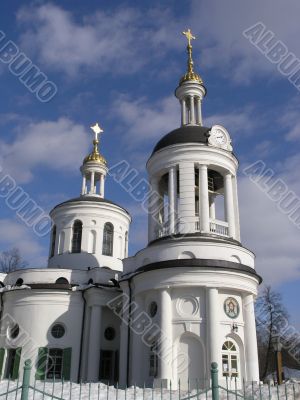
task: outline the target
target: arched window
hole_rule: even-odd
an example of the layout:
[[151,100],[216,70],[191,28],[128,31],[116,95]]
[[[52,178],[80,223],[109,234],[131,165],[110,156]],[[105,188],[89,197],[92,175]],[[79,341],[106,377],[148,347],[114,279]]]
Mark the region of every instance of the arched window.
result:
[[51,248],[50,257],[54,257],[55,252],[56,236],[57,228],[56,230],[56,225],[54,225],[52,229],[52,235]]
[[108,256],[112,256],[113,254],[113,244],[114,232],[114,228],[112,224],[110,223],[105,223],[104,227],[103,236],[103,241],[102,254]]
[[74,223],[73,228],[72,247],[72,253],[81,253],[82,232],[82,222],[78,220],[77,219]]
[[239,373],[238,366],[238,353],[236,345],[232,342],[232,341],[229,340],[225,341],[222,347],[222,370],[223,376],[228,377],[238,377]]
[[58,284],[69,284],[69,282],[66,278],[62,277],[61,277],[57,279],[55,283]]

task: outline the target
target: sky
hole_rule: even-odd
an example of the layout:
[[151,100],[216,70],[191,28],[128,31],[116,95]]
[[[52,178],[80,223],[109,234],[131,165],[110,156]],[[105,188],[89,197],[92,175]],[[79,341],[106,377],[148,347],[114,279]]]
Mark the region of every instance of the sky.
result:
[[[264,279],[264,284],[270,284],[281,293],[294,325],[300,330],[299,299],[300,275],[299,256],[300,230],[278,203],[267,191],[270,186],[250,179],[244,170],[260,160],[271,174],[273,180],[280,179],[297,199],[300,194],[300,165],[299,144],[300,138],[299,89],[291,81],[292,74],[279,68],[280,55],[269,53],[271,48],[279,43],[293,59],[300,58],[299,23],[300,4],[297,0],[227,1],[130,1],[73,0],[20,2],[15,0],[5,1],[0,3],[0,29],[4,35],[0,44],[0,165],[15,181],[45,212],[49,212],[56,204],[80,194],[81,184],[80,168],[83,158],[90,152],[92,136],[88,126],[98,120],[105,131],[101,139],[101,150],[111,166],[123,160],[127,161],[141,179],[146,177],[145,164],[158,140],[165,134],[180,125],[179,104],[173,93],[186,68],[186,46],[182,31],[190,27],[197,38],[193,45],[195,67],[202,77],[208,92],[203,102],[204,126],[223,125],[230,133],[234,150],[240,162],[239,183],[239,199],[242,234],[242,243],[256,253],[256,270]],[[46,266],[48,254],[48,237],[39,238],[0,197],[0,250],[6,250],[17,245],[30,266]],[[57,92],[48,102],[40,101],[35,91],[29,89],[11,69],[9,61],[1,59],[1,49],[9,40],[45,75],[45,79],[55,85]],[[147,244],[146,214],[124,189],[111,179],[106,181],[106,197],[129,209],[133,218],[130,234],[130,255]],[[257,37],[262,39],[265,34],[267,39],[258,45]]]

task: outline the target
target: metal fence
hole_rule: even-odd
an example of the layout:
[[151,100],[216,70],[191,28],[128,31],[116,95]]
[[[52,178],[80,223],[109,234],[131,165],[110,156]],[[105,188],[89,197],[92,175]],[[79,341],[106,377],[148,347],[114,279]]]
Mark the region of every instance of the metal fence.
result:
[[35,380],[31,385],[31,361],[27,360],[24,366],[24,370],[22,382],[11,380],[2,381],[0,385],[0,399],[11,400],[47,400],[51,399],[60,400],[163,400],[243,400],[300,400],[300,390],[299,383],[287,383],[279,386],[265,385],[253,383],[249,384],[243,383],[242,388],[238,388],[237,380],[233,383],[233,390],[227,379],[225,386],[220,385],[218,379],[218,367],[216,363],[212,363],[211,368],[211,384],[205,389],[195,389],[181,390],[179,381],[177,390],[173,390],[171,382],[168,389],[162,388],[132,387],[124,389],[119,388],[117,384],[113,386],[106,385],[103,383],[74,383],[61,380],[46,381],[39,381]]

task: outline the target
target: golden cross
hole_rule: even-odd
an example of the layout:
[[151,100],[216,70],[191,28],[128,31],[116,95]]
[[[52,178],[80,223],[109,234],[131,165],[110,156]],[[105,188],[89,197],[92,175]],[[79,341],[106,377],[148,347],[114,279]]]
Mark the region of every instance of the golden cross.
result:
[[188,46],[191,46],[191,40],[195,40],[196,38],[192,33],[190,29],[189,29],[185,32],[184,30],[182,33],[185,37],[186,35],[186,37],[188,41]]
[[94,123],[96,124],[90,127],[93,131],[95,135],[95,140],[98,141],[98,135],[104,132],[102,128],[100,126],[98,122],[96,123]]

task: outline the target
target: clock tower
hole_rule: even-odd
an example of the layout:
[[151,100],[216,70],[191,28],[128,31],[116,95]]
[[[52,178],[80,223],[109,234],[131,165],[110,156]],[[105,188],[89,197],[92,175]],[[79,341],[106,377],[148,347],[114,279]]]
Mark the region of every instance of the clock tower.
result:
[[[147,169],[152,190],[149,196],[148,229],[149,245],[132,257],[125,260],[121,286],[131,305],[130,313],[124,306],[121,336],[120,377],[123,384],[150,384],[168,386],[171,381],[174,389],[180,379],[181,387],[206,386],[210,376],[210,366],[213,361],[219,364],[219,378],[224,384],[227,379],[240,385],[242,381],[258,381],[259,377],[254,306],[254,302],[261,279],[255,270],[253,253],[241,245],[237,182],[238,161],[233,152],[230,135],[222,125],[203,127],[202,102],[207,92],[202,79],[195,70],[192,55],[192,42],[195,38],[189,30],[183,33],[188,40],[187,49],[188,59],[186,72],[180,80],[175,92],[181,108],[181,126],[162,137],[156,145],[147,163]],[[138,318],[143,314],[143,322]]]

